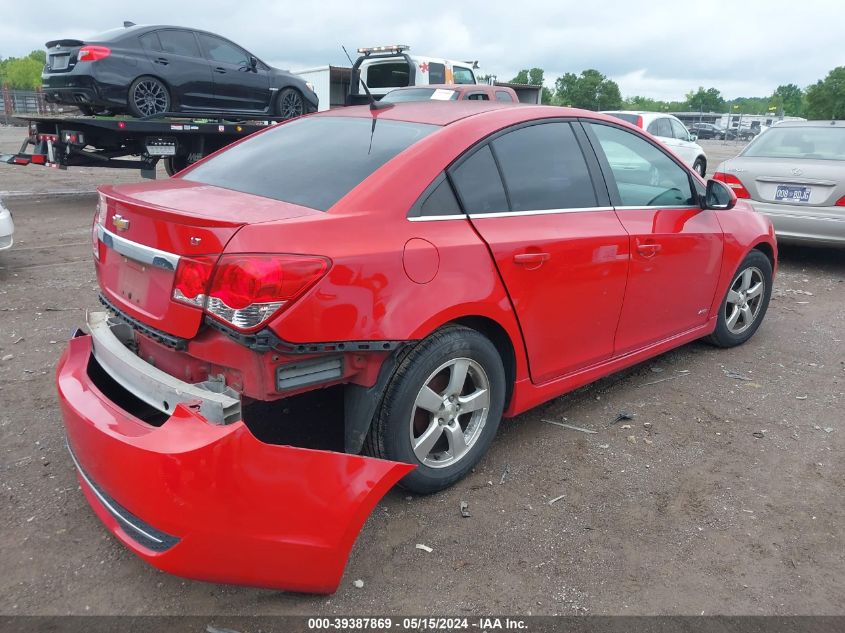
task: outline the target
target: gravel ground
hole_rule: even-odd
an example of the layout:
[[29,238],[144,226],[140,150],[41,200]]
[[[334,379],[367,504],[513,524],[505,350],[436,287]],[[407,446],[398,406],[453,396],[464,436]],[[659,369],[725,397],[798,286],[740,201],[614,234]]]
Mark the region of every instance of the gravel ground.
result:
[[[747,345],[727,351],[696,342],[555,400],[504,424],[491,450],[472,475],[448,491],[425,498],[392,490],[373,512],[355,546],[339,591],[331,597],[318,597],[188,581],[161,573],[137,559],[106,533],[82,498],[65,445],[53,382],[53,367],[70,333],[97,304],[88,230],[96,198],[90,195],[6,195],[17,225],[16,246],[0,257],[0,465],[3,498],[0,529],[0,614],[216,614],[220,615],[417,613],[614,614],[842,614],[845,601],[845,539],[843,384],[845,377],[845,258],[840,250],[784,248],[772,304],[763,326]],[[103,170],[56,172],[0,165],[0,190],[23,192],[90,188],[95,181],[127,176]],[[589,435],[541,422],[562,419],[598,433]],[[471,518],[461,518],[460,501],[468,501]],[[622,410],[636,417],[613,424]],[[417,542],[432,547],[431,554],[415,548]]]

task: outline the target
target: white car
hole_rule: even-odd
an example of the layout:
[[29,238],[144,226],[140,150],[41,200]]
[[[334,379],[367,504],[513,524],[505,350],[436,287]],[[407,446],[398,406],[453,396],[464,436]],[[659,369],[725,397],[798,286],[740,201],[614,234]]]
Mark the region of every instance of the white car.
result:
[[11,248],[13,241],[14,225],[11,212],[2,205],[0,201],[0,251],[1,251]]
[[702,147],[696,143],[697,136],[690,133],[683,123],[674,116],[658,112],[636,111],[604,111],[603,113],[623,120],[649,132],[681,158],[698,173],[703,177],[707,170],[707,157]]

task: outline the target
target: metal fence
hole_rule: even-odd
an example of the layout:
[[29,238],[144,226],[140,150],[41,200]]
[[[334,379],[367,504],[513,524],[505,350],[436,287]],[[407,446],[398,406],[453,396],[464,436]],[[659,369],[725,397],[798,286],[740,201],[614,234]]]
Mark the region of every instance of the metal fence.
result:
[[57,105],[46,102],[43,92],[39,89],[34,91],[27,91],[10,89],[8,86],[2,86],[2,98],[0,101],[0,119],[8,125],[15,114],[52,114],[57,112]]

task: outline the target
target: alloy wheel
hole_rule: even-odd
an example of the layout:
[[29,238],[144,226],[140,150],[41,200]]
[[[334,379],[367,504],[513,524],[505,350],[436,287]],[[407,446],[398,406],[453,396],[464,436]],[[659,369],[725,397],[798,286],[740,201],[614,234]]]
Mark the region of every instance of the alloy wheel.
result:
[[283,118],[288,119],[303,115],[303,101],[301,96],[296,91],[291,90],[282,96],[282,104],[281,113]]
[[748,267],[740,272],[731,285],[727,297],[724,316],[728,330],[733,334],[740,334],[748,329],[753,324],[760,312],[765,294],[765,279],[760,269],[756,267]]
[[410,440],[412,449],[416,457],[423,465],[433,468],[442,468],[453,465],[467,455],[478,440],[487,421],[490,404],[490,383],[486,373],[480,364],[470,358],[458,358],[447,361],[431,373],[416,397],[410,419]]
[[144,80],[137,84],[133,93],[133,100],[137,110],[145,116],[149,116],[166,112],[168,108],[168,97],[165,89],[160,82],[153,80]]

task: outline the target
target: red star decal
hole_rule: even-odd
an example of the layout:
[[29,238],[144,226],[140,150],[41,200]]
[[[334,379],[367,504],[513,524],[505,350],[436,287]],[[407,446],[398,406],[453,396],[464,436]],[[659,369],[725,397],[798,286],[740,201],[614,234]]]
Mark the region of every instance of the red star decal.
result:
[[429,64],[426,62],[422,62],[419,66],[421,72],[426,73],[428,72]]

